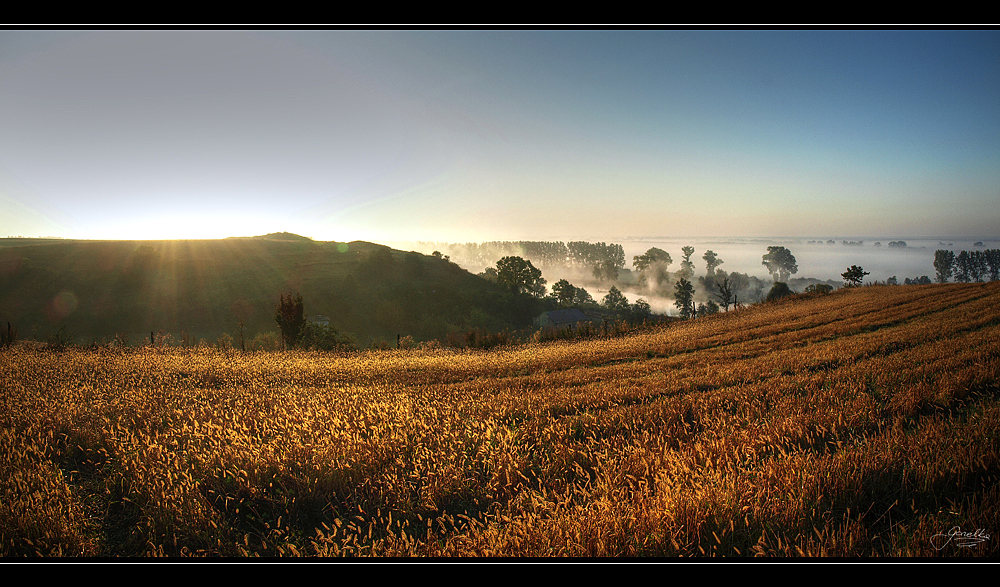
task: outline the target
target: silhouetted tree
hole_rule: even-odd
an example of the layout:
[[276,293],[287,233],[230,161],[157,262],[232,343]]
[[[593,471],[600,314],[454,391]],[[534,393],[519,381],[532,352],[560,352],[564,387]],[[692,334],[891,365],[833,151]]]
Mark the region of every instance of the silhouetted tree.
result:
[[691,282],[681,277],[675,284],[675,305],[678,309],[682,318],[691,318],[694,314],[694,288]]
[[706,262],[707,266],[707,277],[712,278],[715,274],[715,269],[720,265],[724,263],[712,250],[708,250],[703,256],[703,258]]
[[734,301],[734,291],[729,277],[725,277],[722,281],[715,284],[718,292],[714,294],[719,300],[724,310],[728,311],[730,306]]
[[845,272],[841,274],[845,282],[845,287],[857,287],[861,285],[865,276],[871,273],[864,271],[862,267],[855,265],[853,265]]
[[971,279],[971,274],[970,270],[971,266],[971,260],[967,251],[963,250],[956,256],[955,265],[955,278],[957,282],[968,283]]
[[988,271],[986,256],[983,251],[973,251],[969,253],[969,275],[971,280],[977,282],[982,282]]
[[626,297],[616,287],[612,286],[608,294],[603,299],[602,304],[605,308],[613,313],[616,319],[629,311],[629,304]]
[[533,266],[530,262],[520,257],[510,256],[501,258],[497,263],[497,283],[515,292],[522,293],[528,293],[536,297],[544,297],[546,280],[542,278],[541,271]]
[[565,279],[561,279],[552,286],[552,291],[551,296],[557,300],[562,305],[571,305],[576,295],[576,288]]
[[577,305],[594,304],[595,302],[591,295],[584,288],[580,287],[574,287],[574,303]]
[[955,255],[953,251],[947,250],[936,250],[933,264],[937,273],[936,277],[937,283],[946,283],[953,273],[955,261]]
[[695,251],[694,247],[687,246],[682,247],[683,259],[680,264],[680,269],[677,274],[681,279],[690,280],[694,274],[694,264],[690,259]]
[[762,258],[762,264],[766,266],[774,281],[777,282],[787,282],[791,274],[797,273],[798,269],[796,259],[789,250],[781,246],[768,246],[768,251]]
[[653,247],[647,250],[645,254],[633,257],[633,264],[636,270],[640,272],[640,282],[645,284],[649,282],[649,277],[651,276],[656,287],[668,279],[668,268],[672,261],[670,254],[658,248]]
[[650,304],[645,300],[640,298],[636,300],[636,302],[630,306],[630,311],[633,323],[640,323],[644,320],[648,319],[651,316],[652,312]]
[[289,293],[288,296],[281,295],[279,304],[276,309],[275,319],[281,332],[284,343],[286,347],[294,347],[301,335],[302,330],[305,324],[305,319],[302,295]]
[[643,273],[646,269],[655,264],[663,264],[668,266],[672,263],[672,259],[669,253],[661,249],[653,247],[649,249],[642,256],[633,256],[633,264],[636,270]]
[[1000,249],[987,249],[984,253],[989,271],[989,277],[991,281],[997,281],[1000,277]]
[[595,278],[600,281],[617,281],[619,274],[619,268],[613,260],[608,259],[596,264],[593,268],[592,273]]

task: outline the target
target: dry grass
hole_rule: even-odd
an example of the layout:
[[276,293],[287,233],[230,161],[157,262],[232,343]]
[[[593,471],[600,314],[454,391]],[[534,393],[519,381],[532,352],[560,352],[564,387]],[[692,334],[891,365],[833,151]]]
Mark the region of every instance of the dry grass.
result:
[[[230,353],[200,349],[67,350],[49,353],[18,346],[0,351],[0,547],[1,555],[461,556],[996,556],[1000,514],[1000,283],[862,289],[756,307],[618,338],[528,345],[496,351],[387,351],[340,356],[318,353]],[[954,527],[992,535],[976,547],[936,546],[931,537]]]

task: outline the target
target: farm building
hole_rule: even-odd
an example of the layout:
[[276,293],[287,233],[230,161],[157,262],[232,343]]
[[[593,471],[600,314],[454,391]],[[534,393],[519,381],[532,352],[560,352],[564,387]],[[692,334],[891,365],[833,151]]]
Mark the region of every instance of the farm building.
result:
[[548,311],[541,314],[535,319],[535,326],[540,327],[553,327],[559,329],[565,328],[574,329],[579,322],[589,322],[592,320],[579,309],[574,308],[572,309]]

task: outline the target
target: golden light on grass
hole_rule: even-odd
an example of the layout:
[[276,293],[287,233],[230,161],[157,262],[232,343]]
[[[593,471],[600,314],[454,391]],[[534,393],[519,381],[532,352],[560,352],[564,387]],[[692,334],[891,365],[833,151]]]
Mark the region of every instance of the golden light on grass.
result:
[[953,527],[995,534],[1000,504],[1000,403],[997,396],[1000,355],[1000,285],[992,284],[863,288],[757,307],[614,338],[532,344],[495,351],[409,350],[349,354],[238,352],[188,348],[72,349],[55,352],[17,345],[0,353],[0,551],[4,555],[453,556],[997,556],[996,540],[938,550],[930,537]]

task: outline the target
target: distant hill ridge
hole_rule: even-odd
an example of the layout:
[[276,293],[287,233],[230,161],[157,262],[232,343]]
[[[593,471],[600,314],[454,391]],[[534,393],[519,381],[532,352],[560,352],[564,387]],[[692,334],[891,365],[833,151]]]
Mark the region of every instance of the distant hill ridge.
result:
[[497,331],[529,327],[533,317],[547,308],[545,301],[512,294],[444,259],[361,241],[345,243],[317,241],[287,231],[258,236],[207,240],[107,241],[17,239],[0,248],[0,325],[10,321],[22,337],[44,339],[63,328],[80,343],[124,334],[137,342],[160,330],[179,338],[214,340],[222,334],[236,332],[238,320],[234,307],[249,308],[245,323],[247,336],[276,331],[275,307],[281,294],[295,291],[303,296],[306,314],[330,316],[332,326],[355,335],[361,347],[410,335],[417,341],[442,338],[457,330],[482,329]]

